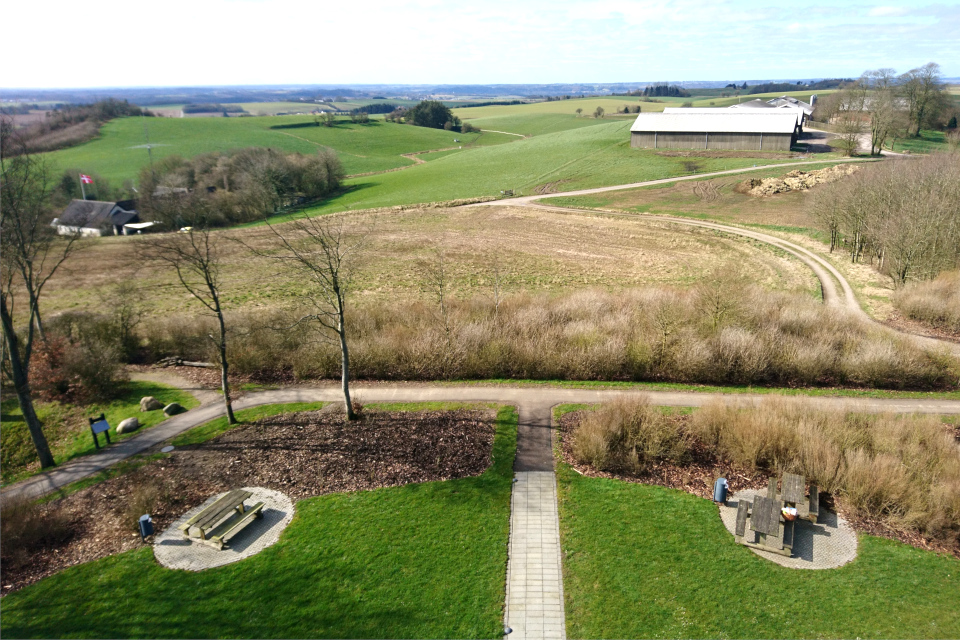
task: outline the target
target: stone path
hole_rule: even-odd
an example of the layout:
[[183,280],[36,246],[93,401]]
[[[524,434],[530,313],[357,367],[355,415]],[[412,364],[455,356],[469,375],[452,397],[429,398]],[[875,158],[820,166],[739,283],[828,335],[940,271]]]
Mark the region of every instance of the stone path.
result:
[[[842,566],[854,560],[857,554],[858,539],[856,533],[843,518],[834,513],[824,510],[816,524],[803,520],[798,520],[795,527],[793,555],[789,557],[752,548],[751,551],[764,558],[783,566],[798,569],[828,569]],[[720,516],[727,530],[733,535],[735,531],[738,500],[744,498],[752,502],[754,496],[765,492],[745,489],[729,499],[727,505],[720,505]],[[748,536],[755,533],[747,530]]]
[[505,626],[513,631],[506,636],[511,640],[523,638],[565,638],[562,574],[555,474],[551,471],[517,472],[511,500],[511,520],[506,593]]
[[541,394],[519,407],[518,444],[514,468],[515,478],[511,499],[511,516],[504,626],[511,631],[506,636],[512,640],[524,638],[549,639],[565,639],[562,575],[556,478],[553,465],[551,412],[554,405],[548,394]]
[[199,571],[236,562],[256,554],[277,542],[282,532],[292,520],[294,513],[294,504],[284,493],[260,487],[242,487],[254,494],[244,502],[250,507],[258,502],[264,502],[263,517],[252,522],[230,540],[227,547],[219,551],[211,547],[188,540],[178,528],[228,492],[223,492],[210,498],[202,504],[185,513],[156,538],[154,545],[154,555],[159,563],[167,568]]

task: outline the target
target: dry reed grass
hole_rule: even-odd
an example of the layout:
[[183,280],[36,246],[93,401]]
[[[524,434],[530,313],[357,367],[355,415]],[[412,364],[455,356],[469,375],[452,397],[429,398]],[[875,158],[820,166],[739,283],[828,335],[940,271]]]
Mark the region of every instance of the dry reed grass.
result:
[[[731,384],[764,384],[785,386],[834,385],[929,389],[956,387],[960,371],[956,359],[924,350],[890,332],[804,297],[749,287],[731,294],[740,302],[721,318],[706,312],[697,290],[639,289],[619,291],[583,290],[556,297],[521,294],[505,298],[497,308],[492,299],[480,297],[446,302],[444,319],[435,305],[419,301],[354,307],[347,316],[352,372],[356,378],[406,380],[511,378],[520,379],[646,380]],[[301,315],[292,310],[237,313],[229,317],[231,366],[235,372],[263,379],[288,378],[303,379],[339,377],[339,348],[300,328],[290,328]],[[192,359],[212,358],[205,321],[168,315],[143,327],[155,354],[170,352]]]
[[935,280],[912,283],[896,292],[892,300],[893,304],[907,317],[953,333],[960,334],[960,270],[941,273]]
[[57,545],[68,539],[71,534],[70,524],[66,516],[60,511],[48,505],[42,505],[30,500],[18,498],[5,497],[0,510],[0,554],[6,567],[16,569],[30,562],[31,554],[36,550]]
[[837,496],[847,508],[860,515],[882,519],[895,528],[918,531],[933,537],[956,537],[960,529],[960,449],[955,436],[935,416],[869,415],[848,411],[828,411],[817,409],[802,399],[768,398],[755,409],[715,402],[693,413],[686,425],[687,432],[735,465],[778,474],[789,472],[801,474],[824,490]]

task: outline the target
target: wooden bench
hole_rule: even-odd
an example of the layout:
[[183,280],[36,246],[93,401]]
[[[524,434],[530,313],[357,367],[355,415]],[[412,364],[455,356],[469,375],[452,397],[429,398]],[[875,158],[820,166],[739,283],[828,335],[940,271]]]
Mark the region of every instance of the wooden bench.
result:
[[263,501],[251,507],[246,507],[243,502],[253,495],[250,491],[232,490],[223,496],[179,527],[185,536],[202,543],[220,550],[225,546],[226,542],[254,520],[262,517]]
[[770,477],[768,480],[768,484],[767,493],[766,497],[773,500],[777,500],[777,479],[774,477]]
[[751,505],[751,503],[741,498],[738,501],[738,505],[736,518],[735,537],[737,542],[742,543],[746,530],[747,519]]

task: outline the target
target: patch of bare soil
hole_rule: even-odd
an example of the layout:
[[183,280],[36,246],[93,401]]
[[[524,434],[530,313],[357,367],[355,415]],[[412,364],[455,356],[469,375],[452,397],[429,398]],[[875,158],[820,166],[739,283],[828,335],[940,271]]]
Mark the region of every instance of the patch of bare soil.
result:
[[329,493],[366,490],[479,475],[490,465],[495,428],[493,410],[470,410],[415,412],[364,412],[361,420],[347,425],[342,414],[323,410],[267,418],[234,429],[206,443],[178,448],[168,456],[126,474],[39,506],[46,514],[63,516],[69,521],[70,537],[61,543],[31,554],[27,562],[18,567],[4,558],[0,593],[4,595],[71,566],[142,546],[135,524],[139,515],[149,511],[159,534],[182,514],[217,493],[244,486],[259,486],[281,491],[296,501]]
[[567,179],[546,183],[538,186],[534,190],[535,193],[539,195],[543,195],[557,192],[560,185],[571,181]]
[[781,177],[775,177],[759,179],[755,178],[744,181],[736,187],[738,192],[757,197],[768,196],[791,191],[802,191],[807,190],[819,184],[834,182],[859,170],[857,165],[848,164],[846,165],[837,165],[823,169],[810,171],[794,170]]
[[794,158],[796,154],[788,152],[763,152],[763,156],[758,156],[756,152],[748,151],[724,150],[705,150],[699,151],[695,150],[689,151],[666,150],[656,152],[657,155],[665,157],[685,157],[708,158],[757,158],[762,159],[785,158]]
[[[731,493],[743,490],[765,490],[769,476],[763,472],[736,467],[716,456],[714,452],[699,442],[694,442],[688,462],[683,465],[666,462],[653,464],[638,474],[604,472],[576,461],[572,452],[572,433],[578,425],[583,412],[574,412],[563,415],[559,423],[561,441],[560,454],[563,460],[583,476],[613,479],[636,483],[656,485],[679,490],[707,499],[712,499],[714,481],[722,476],[727,479]],[[951,554],[960,559],[960,540],[946,541],[930,539],[917,532],[894,529],[879,519],[866,518],[852,513],[836,502],[830,494],[821,493],[821,506],[839,514],[858,532],[895,540],[922,549]],[[678,416],[671,419],[683,421],[684,417]]]
[[883,323],[895,329],[908,333],[954,342],[960,342],[960,333],[950,331],[944,328],[936,327],[902,316],[898,311],[894,311]]

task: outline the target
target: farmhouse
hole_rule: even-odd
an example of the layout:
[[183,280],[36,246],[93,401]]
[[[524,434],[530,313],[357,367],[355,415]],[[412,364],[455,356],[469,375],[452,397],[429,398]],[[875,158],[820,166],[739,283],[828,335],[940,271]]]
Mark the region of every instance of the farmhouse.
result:
[[111,202],[84,200],[73,200],[66,208],[59,218],[54,219],[53,224],[61,235],[72,235],[78,233],[84,236],[126,235],[131,232],[124,225],[140,223],[139,215],[135,209],[136,201],[130,200]]
[[772,108],[764,110],[696,109],[680,108],[658,113],[640,113],[631,129],[631,148],[666,148],[789,151],[792,144],[796,142],[798,124],[797,117],[793,111]]

